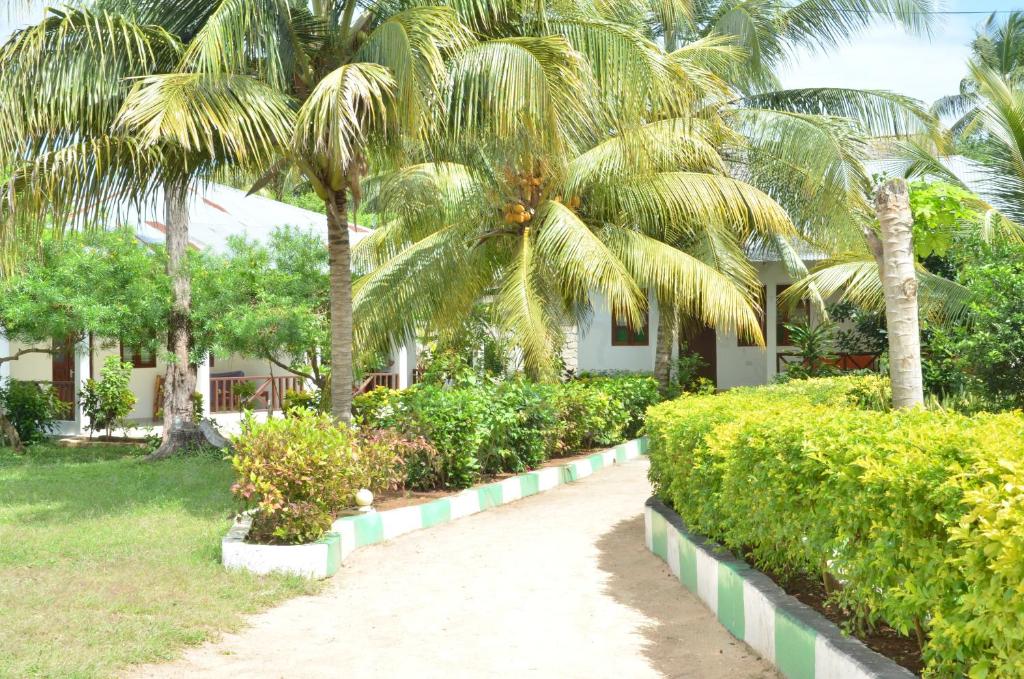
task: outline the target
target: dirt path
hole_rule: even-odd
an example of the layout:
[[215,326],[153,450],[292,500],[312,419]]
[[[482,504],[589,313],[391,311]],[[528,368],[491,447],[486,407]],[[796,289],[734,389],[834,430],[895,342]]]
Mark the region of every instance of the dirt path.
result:
[[189,652],[176,663],[137,668],[135,677],[436,678],[622,678],[675,677],[747,679],[777,677],[772,669],[722,628],[712,615],[672,577],[663,563],[644,549],[642,506],[649,493],[646,459],[603,470],[583,481],[444,525],[356,551],[321,596],[299,598],[252,618],[250,628]]

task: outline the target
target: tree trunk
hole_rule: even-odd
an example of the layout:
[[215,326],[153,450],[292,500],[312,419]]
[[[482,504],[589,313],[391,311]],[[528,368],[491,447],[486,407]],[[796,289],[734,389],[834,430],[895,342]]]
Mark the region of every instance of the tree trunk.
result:
[[17,453],[24,452],[24,445],[16,429],[1,409],[0,412],[0,441],[6,440],[9,446]]
[[658,329],[657,333],[654,369],[654,375],[663,393],[667,392],[670,386],[673,346],[676,340],[677,321],[674,311],[670,305],[659,300],[658,313]]
[[351,419],[351,407],[353,395],[353,338],[351,262],[350,241],[347,220],[348,203],[345,188],[333,194],[333,205],[328,204],[328,241],[330,276],[331,369],[330,376],[331,414],[336,421],[348,423]]
[[881,238],[869,229],[865,229],[865,237],[878,265],[885,298],[889,348],[889,367],[893,393],[893,406],[898,409],[922,406],[924,402],[920,342],[918,292],[912,236],[913,217],[909,204],[909,193],[906,183],[900,178],[888,182],[879,189],[875,199],[876,211],[880,226]]
[[191,334],[190,312],[191,308],[191,285],[187,265],[189,234],[189,222],[187,185],[165,185],[167,272],[172,282],[172,302],[168,323],[168,350],[175,359],[168,364],[164,385],[164,430],[162,444],[147,459],[154,460],[168,457],[192,445],[201,445],[204,439],[193,418],[192,397],[196,390],[197,367],[190,362]]

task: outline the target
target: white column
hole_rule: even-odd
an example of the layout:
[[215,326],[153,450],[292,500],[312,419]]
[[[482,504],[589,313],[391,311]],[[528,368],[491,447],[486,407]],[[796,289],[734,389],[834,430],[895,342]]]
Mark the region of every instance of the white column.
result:
[[210,358],[208,354],[197,364],[196,391],[201,395],[203,408],[202,411],[203,418],[207,418],[211,415],[210,362]]
[[396,351],[394,360],[395,370],[398,375],[398,388],[403,389],[407,388],[413,384],[413,371],[416,366],[416,360],[417,354],[416,341],[414,337],[407,337],[404,343]]
[[[10,343],[1,326],[0,329],[0,359],[10,355]],[[4,381],[10,377],[11,362],[0,363],[0,382]]]
[[771,279],[765,283],[765,318],[766,368],[766,381],[770,384],[777,372],[776,368],[777,340],[776,334],[777,322],[777,307],[776,286],[772,277],[765,277]]
[[89,424],[89,419],[85,414],[80,402],[82,391],[91,374],[91,356],[89,339],[86,338],[76,344],[74,362],[75,360],[75,402],[74,406],[75,420],[79,434],[85,432]]

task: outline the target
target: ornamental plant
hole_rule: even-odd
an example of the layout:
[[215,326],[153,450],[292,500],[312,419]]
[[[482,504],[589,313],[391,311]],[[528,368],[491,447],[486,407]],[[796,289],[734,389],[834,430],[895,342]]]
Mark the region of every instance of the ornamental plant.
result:
[[4,414],[16,431],[21,443],[29,444],[41,441],[56,428],[56,419],[68,404],[61,402],[52,386],[16,380],[6,380],[0,384],[0,411]]
[[130,381],[133,367],[131,363],[122,362],[118,356],[107,356],[100,372],[100,380],[88,379],[82,389],[81,402],[85,415],[89,418],[89,428],[91,433],[104,429],[107,439],[111,438],[114,428],[125,428],[125,419],[132,411],[136,402],[136,398],[130,386]]
[[348,427],[335,424],[329,415],[305,409],[292,410],[289,417],[258,423],[250,419],[243,423],[243,432],[233,440],[234,452],[231,462],[239,478],[231,490],[247,509],[255,510],[248,540],[252,542],[274,544],[297,544],[317,541],[329,529],[337,511],[354,503],[354,495],[363,480],[373,477],[373,473],[362,470],[353,434]]

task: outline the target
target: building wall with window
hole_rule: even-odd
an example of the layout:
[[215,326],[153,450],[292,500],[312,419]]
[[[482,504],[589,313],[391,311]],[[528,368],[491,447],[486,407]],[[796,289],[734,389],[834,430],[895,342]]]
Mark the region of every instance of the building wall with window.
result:
[[606,299],[598,293],[592,293],[591,302],[593,313],[589,323],[581,325],[577,332],[577,372],[604,372],[611,371],[652,372],[654,367],[655,346],[658,326],[657,301],[649,294],[648,320],[646,337],[640,341],[635,330],[625,343],[620,322],[613,322],[613,314]]
[[[788,320],[805,319],[809,309],[812,323],[818,322],[818,314],[804,303],[791,312],[778,309],[778,294],[793,281],[780,261],[754,262],[762,285],[764,306],[761,322],[767,349],[750,342],[741,340],[733,333],[716,332],[714,340],[713,371],[718,389],[767,384],[777,372],[778,354],[795,350],[779,342],[783,340],[780,324]],[[613,321],[611,312],[605,299],[599,293],[592,293],[593,316],[590,323],[578,328],[578,372],[596,371],[607,372],[612,371],[653,372],[658,320],[656,300],[650,297],[648,331],[645,343],[623,346],[621,331]]]

